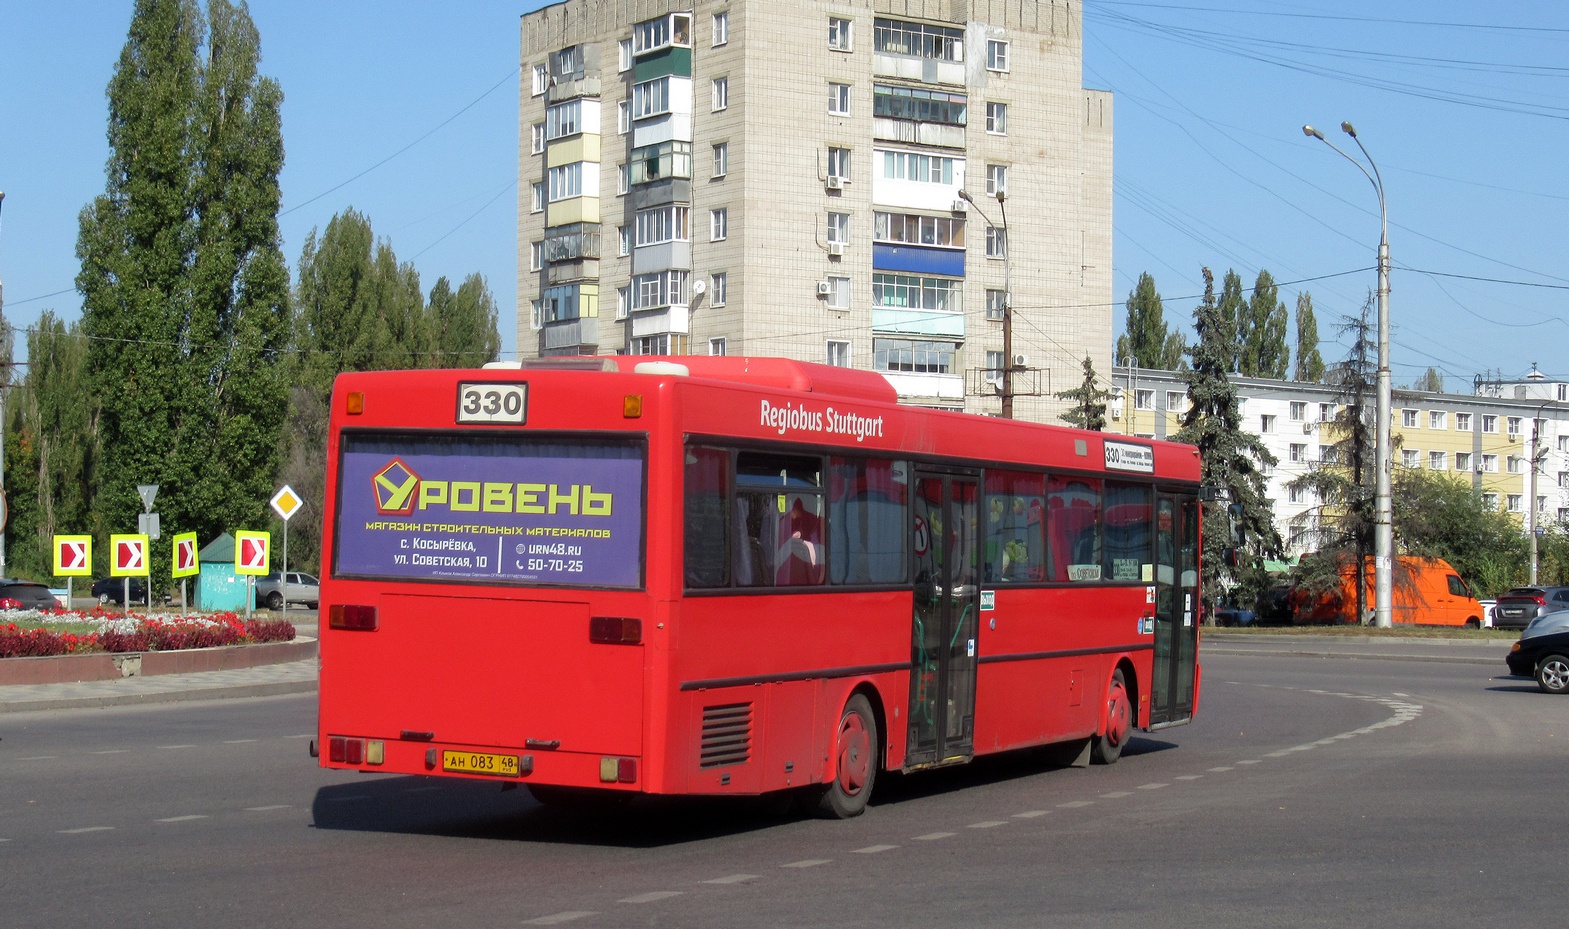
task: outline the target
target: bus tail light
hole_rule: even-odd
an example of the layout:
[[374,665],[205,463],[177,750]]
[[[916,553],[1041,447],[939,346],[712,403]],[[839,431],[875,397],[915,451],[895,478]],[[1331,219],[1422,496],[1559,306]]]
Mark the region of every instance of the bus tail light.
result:
[[641,643],[641,620],[637,618],[615,617],[591,617],[589,635],[591,643],[600,644],[624,644],[635,645]]
[[341,737],[329,737],[329,758],[331,762],[353,765],[369,764],[380,765],[384,763],[385,757],[384,742],[380,740],[369,740]]
[[358,631],[375,631],[378,625],[377,610],[374,606],[346,604],[332,604],[329,609],[329,628]]
[[637,782],[637,759],[629,758],[603,757],[600,763],[600,781],[604,783],[616,783],[631,784]]

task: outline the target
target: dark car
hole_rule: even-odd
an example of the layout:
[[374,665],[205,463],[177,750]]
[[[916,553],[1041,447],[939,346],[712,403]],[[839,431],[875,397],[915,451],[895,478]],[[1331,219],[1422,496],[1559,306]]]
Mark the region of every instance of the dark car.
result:
[[1534,678],[1543,692],[1554,694],[1569,693],[1569,630],[1522,638],[1514,644],[1506,659],[1511,675]]
[[1494,612],[1494,627],[1499,628],[1524,629],[1531,621],[1539,616],[1569,608],[1569,586],[1524,586],[1511,589],[1498,597]]
[[44,584],[16,579],[0,579],[0,609],[56,610],[61,608],[60,603]]
[[[125,606],[124,595],[126,577],[108,577],[95,580],[91,587],[91,594],[102,605],[112,604]],[[130,577],[130,598],[133,603],[145,603],[147,596],[147,584],[144,578]]]

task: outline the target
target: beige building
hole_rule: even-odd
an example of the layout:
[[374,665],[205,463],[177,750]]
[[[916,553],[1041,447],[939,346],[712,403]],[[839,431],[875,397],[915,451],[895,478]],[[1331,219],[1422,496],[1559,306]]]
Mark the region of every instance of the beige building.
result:
[[1048,420],[1064,405],[1049,395],[1077,385],[1081,360],[1111,356],[1112,98],[1083,88],[1080,6],[1067,2],[822,2],[818,0],[569,0],[522,16],[519,192],[519,351],[526,356],[624,353],[773,355],[883,371],[908,402],[996,412],[1007,314],[1012,316],[1012,383],[1017,417]]

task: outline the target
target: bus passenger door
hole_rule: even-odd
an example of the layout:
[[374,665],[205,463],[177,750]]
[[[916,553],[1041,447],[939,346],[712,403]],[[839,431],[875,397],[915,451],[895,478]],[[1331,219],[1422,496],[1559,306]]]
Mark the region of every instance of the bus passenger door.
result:
[[1193,716],[1199,620],[1198,521],[1198,501],[1193,495],[1160,493],[1157,501],[1155,586],[1156,590],[1154,663],[1151,690],[1150,724],[1152,728],[1188,722]]
[[979,599],[978,481],[974,475],[915,471],[915,506],[912,547],[915,565],[911,683],[908,717],[909,733],[906,768],[968,759],[973,753]]

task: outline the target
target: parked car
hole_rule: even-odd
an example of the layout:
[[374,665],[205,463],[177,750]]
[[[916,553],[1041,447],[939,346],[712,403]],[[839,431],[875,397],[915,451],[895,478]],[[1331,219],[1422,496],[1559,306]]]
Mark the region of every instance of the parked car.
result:
[[1569,610],[1559,610],[1554,612],[1543,614],[1532,620],[1522,632],[1521,639],[1562,631],[1569,631]]
[[1496,599],[1480,599],[1479,602],[1483,610],[1482,623],[1482,628],[1492,628],[1494,625],[1494,615],[1496,607]]
[[1523,586],[1511,589],[1498,598],[1495,613],[1495,627],[1500,628],[1513,628],[1524,629],[1533,620],[1540,616],[1569,608],[1569,586]]
[[114,604],[122,606],[126,605],[124,599],[125,581],[130,580],[130,598],[133,603],[146,603],[147,589],[146,579],[139,577],[124,578],[120,577],[106,577],[94,581],[91,587],[91,594],[102,605]]
[[255,601],[273,610],[282,609],[286,599],[289,604],[301,604],[314,610],[319,605],[319,582],[316,576],[300,572],[287,572],[287,584],[283,580],[283,572],[274,571],[264,577],[258,578],[255,585]]
[[15,609],[38,610],[47,610],[60,609],[60,603],[44,584],[18,579],[0,579],[0,610]]
[[1554,694],[1569,693],[1569,630],[1559,630],[1540,635],[1523,637],[1514,644],[1505,659],[1511,674],[1523,677],[1533,677],[1542,691]]
[[[1453,567],[1445,559],[1398,555],[1399,569],[1403,576],[1392,589],[1392,623],[1396,625],[1422,625],[1482,627],[1484,612],[1478,600]],[[1294,621],[1299,624],[1370,624],[1375,606],[1375,570],[1370,558],[1365,567],[1363,606],[1367,613],[1361,618],[1356,616],[1355,564],[1342,565],[1340,590],[1314,597],[1302,591],[1294,591],[1292,599]]]

